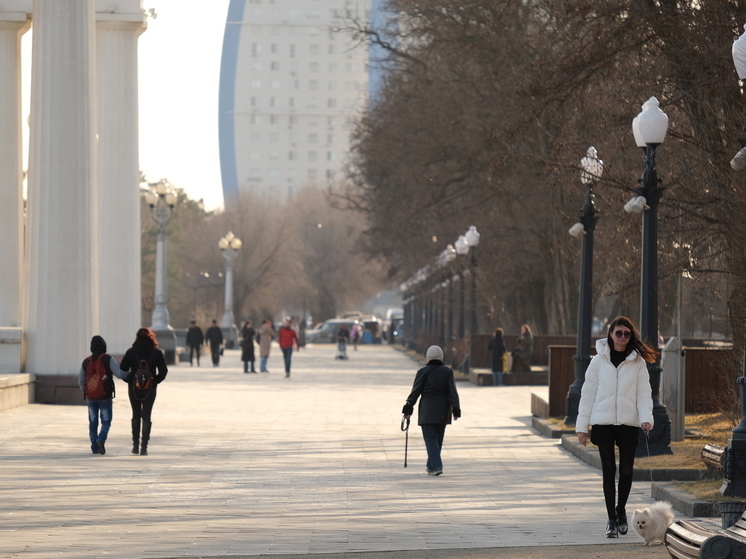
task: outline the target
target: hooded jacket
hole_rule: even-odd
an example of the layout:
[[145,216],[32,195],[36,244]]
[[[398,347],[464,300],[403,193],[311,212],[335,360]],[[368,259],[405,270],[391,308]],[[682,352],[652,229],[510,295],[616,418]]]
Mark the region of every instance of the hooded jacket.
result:
[[617,368],[612,364],[610,348],[606,339],[599,339],[596,343],[597,354],[591,361],[586,373],[582,388],[576,425],[576,432],[588,434],[590,425],[626,425],[638,427],[645,421],[653,425],[653,406],[649,376],[645,360],[634,349]]

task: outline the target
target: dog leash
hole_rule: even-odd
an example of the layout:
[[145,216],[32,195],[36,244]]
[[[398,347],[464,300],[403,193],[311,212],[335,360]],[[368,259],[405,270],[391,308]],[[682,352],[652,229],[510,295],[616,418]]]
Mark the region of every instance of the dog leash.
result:
[[[648,458],[651,458],[648,441],[649,438],[648,431],[644,429],[646,447],[647,451]],[[653,479],[652,464],[649,468],[651,483],[652,484],[653,483]]]

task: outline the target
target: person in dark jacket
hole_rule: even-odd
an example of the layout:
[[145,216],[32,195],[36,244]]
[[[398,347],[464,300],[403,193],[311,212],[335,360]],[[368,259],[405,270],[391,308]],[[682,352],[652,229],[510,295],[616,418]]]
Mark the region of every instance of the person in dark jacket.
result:
[[[127,351],[122,359],[121,368],[126,371],[130,371],[128,379],[129,388],[128,392],[132,410],[132,420],[133,454],[148,455],[147,451],[152,427],[151,415],[157,392],[157,387],[166,377],[168,371],[164,355],[158,347],[158,343],[155,333],[148,328],[142,327],[137,332],[134,344]],[[145,361],[153,379],[153,386],[147,390],[138,389],[135,385],[137,371],[140,365],[141,361]],[[140,442],[140,430],[142,424],[142,438]]]
[[428,456],[426,467],[428,475],[438,476],[443,473],[441,453],[446,425],[451,424],[451,416],[456,421],[461,415],[460,403],[455,383],[453,370],[443,364],[443,353],[441,348],[437,346],[430,346],[425,354],[428,361],[426,366],[417,371],[412,390],[406,401],[402,411],[406,419],[410,418],[413,413],[414,405],[419,397],[420,401],[418,409],[418,423],[421,427]]
[[220,351],[223,340],[222,332],[215,319],[214,321],[213,319],[211,328],[208,328],[205,337],[205,341],[210,343],[213,366],[217,367],[219,365],[220,355]]
[[[105,445],[113,417],[113,399],[115,395],[113,376],[126,380],[128,374],[121,370],[115,358],[107,354],[107,346],[105,341],[101,336],[97,335],[92,337],[90,344],[91,355],[83,361],[78,377],[78,384],[87,401],[89,421],[89,436],[92,454],[106,454]],[[93,397],[94,395],[87,393],[86,378],[89,365],[100,359],[104,369],[106,377],[103,383],[103,397]],[[99,416],[101,421],[101,430],[98,432]]]
[[189,348],[189,358],[190,366],[193,366],[193,356],[196,354],[197,365],[200,366],[200,358],[201,348],[204,342],[204,336],[201,328],[196,325],[196,321],[192,320],[186,336],[186,343]]
[[[256,373],[255,368],[255,364],[254,337],[256,333],[251,321],[246,321],[242,329],[242,340],[241,342],[242,354],[241,358],[244,364],[244,373]],[[251,367],[249,372],[249,363]]]
[[503,328],[496,328],[493,337],[489,343],[488,348],[492,353],[492,366],[493,386],[500,386],[504,385],[504,380],[503,357],[506,351],[503,337],[504,333]]

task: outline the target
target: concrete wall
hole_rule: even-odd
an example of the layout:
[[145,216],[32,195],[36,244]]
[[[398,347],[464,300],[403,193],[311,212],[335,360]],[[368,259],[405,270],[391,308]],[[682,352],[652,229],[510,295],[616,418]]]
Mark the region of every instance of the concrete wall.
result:
[[0,412],[16,407],[29,404],[33,402],[35,397],[35,375],[24,373],[0,377]]

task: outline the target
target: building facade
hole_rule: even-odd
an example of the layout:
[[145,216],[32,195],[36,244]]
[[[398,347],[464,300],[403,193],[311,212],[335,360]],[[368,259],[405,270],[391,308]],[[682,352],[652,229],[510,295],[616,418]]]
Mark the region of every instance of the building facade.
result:
[[356,43],[348,29],[354,20],[366,23],[370,17],[370,0],[231,0],[227,17],[221,66],[219,109],[219,135],[222,181],[225,201],[228,205],[243,193],[286,200],[306,186],[321,187],[338,178],[349,151],[351,131],[356,117],[366,104],[368,96],[368,51],[365,45]]

